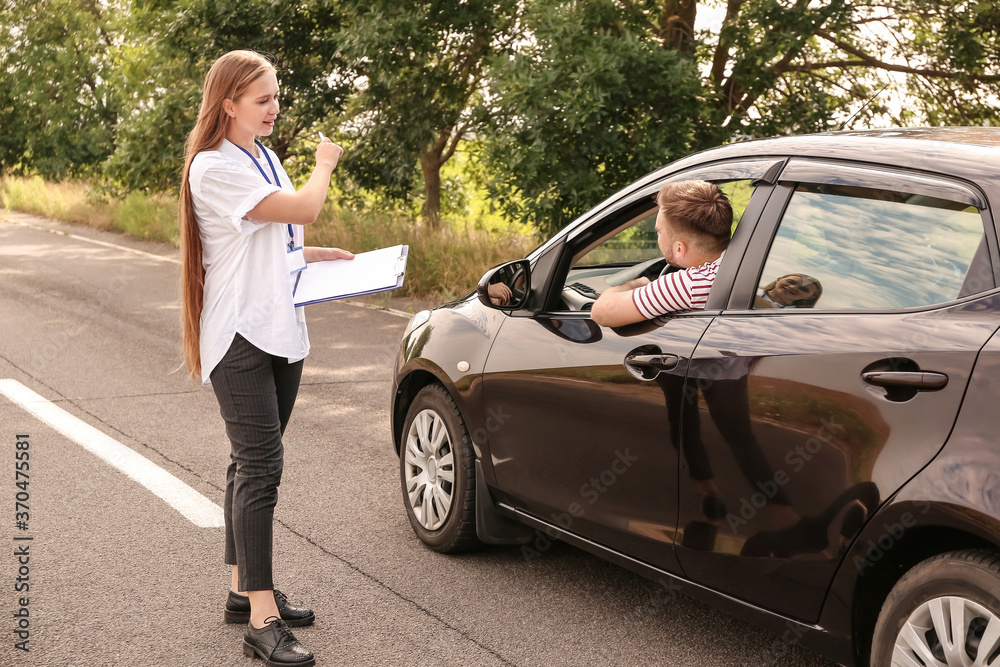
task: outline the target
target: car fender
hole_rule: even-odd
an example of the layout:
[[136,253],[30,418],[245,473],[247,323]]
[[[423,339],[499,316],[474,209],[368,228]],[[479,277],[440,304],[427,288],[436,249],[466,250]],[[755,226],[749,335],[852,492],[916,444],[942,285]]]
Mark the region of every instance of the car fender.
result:
[[[968,548],[996,548],[1000,541],[1000,523],[983,512],[953,503],[950,496],[922,480],[914,480],[914,486],[906,488],[880,509],[864,528],[845,555],[832,584],[818,624],[826,631],[813,647],[848,665],[866,664],[872,632],[883,602],[899,578],[917,563],[940,553]],[[853,646],[853,654],[839,653],[837,647]]]
[[[396,360],[392,399],[391,424],[394,446],[398,454],[402,435],[403,424],[410,403],[421,388],[432,382],[441,383],[457,404],[473,442],[477,458],[481,458],[488,439],[490,416],[485,414],[482,397],[482,377],[490,347],[498,330],[508,316],[501,311],[485,308],[473,294],[456,302],[439,307],[431,311],[425,320],[402,338]],[[488,476],[492,476],[492,470],[487,470]]]

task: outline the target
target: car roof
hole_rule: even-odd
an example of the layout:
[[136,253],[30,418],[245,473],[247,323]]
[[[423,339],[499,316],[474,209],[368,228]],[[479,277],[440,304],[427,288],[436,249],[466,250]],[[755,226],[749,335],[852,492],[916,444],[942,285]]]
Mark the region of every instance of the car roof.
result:
[[941,171],[952,171],[948,168],[942,169],[941,162],[967,161],[972,154],[995,165],[1000,164],[1000,127],[926,127],[830,132],[817,134],[784,136],[733,143],[699,152],[677,161],[654,173],[663,173],[711,158],[726,158],[734,156],[790,156],[869,161],[919,169],[924,168]]
[[1000,146],[1000,127],[966,126],[968,127],[925,127],[876,129],[834,132],[819,134],[814,136],[851,136],[892,139],[909,139],[927,141],[937,141],[978,145],[983,146]]

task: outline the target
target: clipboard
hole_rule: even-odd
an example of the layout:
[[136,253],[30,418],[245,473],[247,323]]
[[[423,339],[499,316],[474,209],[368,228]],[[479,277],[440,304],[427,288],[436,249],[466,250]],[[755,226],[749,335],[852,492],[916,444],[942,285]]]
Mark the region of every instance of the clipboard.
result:
[[293,300],[296,307],[397,289],[403,285],[408,254],[408,245],[399,245],[358,254],[351,260],[333,260],[309,263],[306,269],[297,274],[293,290]]

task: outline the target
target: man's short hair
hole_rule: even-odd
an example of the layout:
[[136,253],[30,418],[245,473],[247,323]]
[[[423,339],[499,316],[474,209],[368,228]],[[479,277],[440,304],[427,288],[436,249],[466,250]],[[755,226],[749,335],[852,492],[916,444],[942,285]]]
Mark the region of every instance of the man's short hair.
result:
[[725,194],[713,183],[697,180],[666,183],[660,190],[656,199],[660,208],[679,232],[694,236],[703,241],[703,245],[712,249],[725,250],[730,240],[733,216],[732,206]]

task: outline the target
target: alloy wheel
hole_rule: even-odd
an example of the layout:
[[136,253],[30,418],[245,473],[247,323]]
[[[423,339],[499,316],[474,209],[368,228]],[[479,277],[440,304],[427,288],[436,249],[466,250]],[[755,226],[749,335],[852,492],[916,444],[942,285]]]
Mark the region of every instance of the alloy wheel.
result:
[[406,437],[404,474],[406,491],[414,516],[426,530],[437,530],[444,524],[452,507],[455,476],[454,454],[450,435],[444,420],[437,412],[425,408],[413,419]]
[[969,599],[958,596],[945,596],[926,601],[913,611],[898,633],[893,651],[892,667],[977,667],[995,664],[1000,650],[1000,618],[987,608]]

